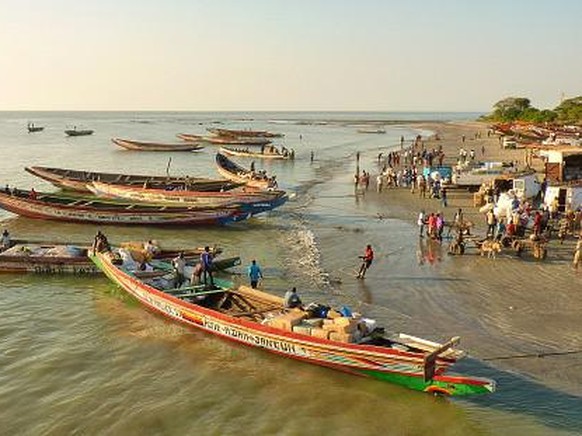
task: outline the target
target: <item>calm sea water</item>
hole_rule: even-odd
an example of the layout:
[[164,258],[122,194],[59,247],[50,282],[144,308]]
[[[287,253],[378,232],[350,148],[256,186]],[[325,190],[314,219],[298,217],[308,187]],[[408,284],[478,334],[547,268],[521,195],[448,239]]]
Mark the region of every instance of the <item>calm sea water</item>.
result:
[[[439,399],[380,382],[361,379],[230,344],[170,322],[141,308],[102,277],[86,278],[3,275],[0,291],[0,434],[339,434],[424,434],[437,431],[443,434],[580,434],[582,415],[579,379],[569,391],[553,378],[544,379],[544,367],[490,366],[475,358],[458,365],[458,372],[495,378],[501,383],[497,394],[466,400]],[[220,244],[228,255],[241,255],[245,264],[255,258],[265,271],[265,287],[278,295],[296,285],[305,299],[355,306],[391,329],[442,339],[460,333],[477,355],[515,351],[520,338],[511,340],[494,331],[480,317],[488,303],[478,283],[471,283],[449,260],[430,268],[419,268],[414,224],[398,218],[376,219],[388,206],[363,199],[355,203],[351,183],[355,151],[362,152],[362,168],[373,169],[376,154],[398,145],[401,134],[408,140],[424,131],[405,125],[405,121],[475,119],[475,114],[406,113],[250,113],[0,112],[0,183],[41,190],[55,189],[23,171],[24,166],[40,165],[115,172],[164,174],[170,158],[170,173],[215,177],[213,147],[201,153],[138,153],[121,150],[109,141],[113,137],[172,142],[177,133],[204,133],[207,127],[267,129],[287,135],[277,142],[297,151],[296,162],[269,162],[265,168],[277,174],[281,186],[297,195],[282,208],[247,222],[221,228],[194,229],[102,227],[112,242],[155,238],[167,246]],[[24,220],[0,210],[0,218],[14,236],[90,242],[97,229],[93,226]],[[390,261],[378,263],[364,284],[353,279],[354,259],[369,240]],[[385,135],[358,134],[357,127],[384,121],[387,131]],[[66,138],[63,129],[73,126],[96,130],[93,136]],[[29,120],[46,127],[43,133],[28,134],[25,127]],[[483,264],[479,268],[483,282],[496,274]],[[475,286],[475,294],[466,295],[467,286]],[[473,266],[465,266],[467,276],[474,273]],[[554,272],[540,269],[541,278]],[[308,155],[314,150],[316,159],[312,164]]]

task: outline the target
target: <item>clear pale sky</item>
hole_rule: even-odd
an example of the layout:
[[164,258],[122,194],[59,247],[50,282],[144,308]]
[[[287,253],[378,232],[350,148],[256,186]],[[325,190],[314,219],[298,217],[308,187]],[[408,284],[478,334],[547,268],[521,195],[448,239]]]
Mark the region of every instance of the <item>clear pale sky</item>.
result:
[[392,111],[405,110],[488,111],[494,102],[509,95],[530,97],[535,107],[554,108],[563,93],[568,97],[582,95],[582,0],[487,0],[18,0],[0,0],[0,110],[331,110]]

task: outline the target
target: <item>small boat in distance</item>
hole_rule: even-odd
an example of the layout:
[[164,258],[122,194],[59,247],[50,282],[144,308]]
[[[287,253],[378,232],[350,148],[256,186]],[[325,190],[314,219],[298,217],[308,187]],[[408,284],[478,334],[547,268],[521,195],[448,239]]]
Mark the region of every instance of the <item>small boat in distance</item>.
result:
[[42,126],[35,126],[35,124],[33,123],[28,123],[27,127],[28,133],[31,133],[40,132],[44,130],[44,127]]
[[276,189],[277,185],[276,176],[269,177],[263,172],[257,172],[244,168],[231,160],[221,153],[217,153],[215,160],[218,172],[224,177],[238,183],[243,183],[250,187],[262,189]]
[[13,189],[11,194],[0,190],[0,207],[8,211],[28,218],[81,223],[123,225],[174,225],[193,226],[222,225],[247,219],[251,214],[235,207],[231,208],[201,208],[163,204],[137,204],[133,202],[127,202],[100,199],[93,196],[82,196],[37,192]]
[[68,129],[64,131],[67,136],[73,136],[71,137],[92,135],[94,132],[94,130],[87,129],[83,129],[77,130],[76,126],[72,128],[74,129]]
[[270,138],[257,137],[241,138],[229,136],[206,136],[191,134],[178,134],[177,137],[187,142],[196,141],[194,142],[202,141],[202,142],[214,145],[229,145],[252,146],[261,146],[270,144],[271,142]]
[[357,315],[345,316],[315,302],[305,308],[286,308],[281,297],[244,286],[233,289],[216,280],[215,285],[206,287],[193,283],[186,287],[175,287],[172,272],[163,277],[163,272],[142,274],[127,257],[127,253],[107,252],[94,253],[91,258],[109,279],[148,308],[175,321],[240,344],[253,347],[285,357],[338,370],[350,374],[368,377],[397,384],[415,390],[435,394],[459,396],[494,392],[496,386],[494,380],[458,375],[446,375],[445,372],[467,353],[454,348],[460,339],[456,337],[445,343],[438,343],[407,335],[386,335],[383,328],[376,327],[376,321]]
[[228,191],[242,185],[242,183],[234,183],[225,179],[214,179],[191,177],[179,177],[125,174],[117,173],[109,173],[37,166],[26,167],[25,171],[49,182],[59,188],[66,190],[87,193],[93,192],[86,186],[94,181],[132,186],[137,186],[168,190],[184,190],[186,189],[200,191]]
[[199,151],[205,147],[199,142],[181,143],[160,143],[140,141],[116,138],[112,138],[113,143],[125,149],[135,151],[163,152],[180,151],[182,152]]
[[259,137],[268,138],[277,138],[285,136],[281,133],[275,133],[267,131],[261,130],[250,130],[217,128],[208,128],[207,130],[211,133],[218,136],[228,136],[240,138],[255,138]]
[[382,128],[361,128],[357,130],[358,133],[371,134],[385,134],[386,132],[386,130]]

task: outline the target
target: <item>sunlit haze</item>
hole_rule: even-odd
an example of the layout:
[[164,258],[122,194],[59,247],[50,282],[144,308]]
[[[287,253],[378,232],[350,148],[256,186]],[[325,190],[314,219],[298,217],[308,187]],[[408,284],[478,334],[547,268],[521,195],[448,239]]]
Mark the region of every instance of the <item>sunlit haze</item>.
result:
[[582,94],[582,59],[580,55],[582,2],[573,0],[541,1],[518,1],[422,0],[413,1],[371,0],[293,0],[116,0],[83,1],[61,0],[0,0],[0,110],[238,110],[487,111],[495,101],[510,95],[528,96],[537,107],[554,107],[562,98]]

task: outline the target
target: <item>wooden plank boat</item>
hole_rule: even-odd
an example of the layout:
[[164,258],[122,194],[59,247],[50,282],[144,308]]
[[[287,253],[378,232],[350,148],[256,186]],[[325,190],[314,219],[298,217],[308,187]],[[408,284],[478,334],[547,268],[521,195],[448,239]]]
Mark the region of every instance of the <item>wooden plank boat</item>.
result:
[[248,138],[241,138],[229,136],[205,136],[190,134],[178,134],[177,137],[187,142],[196,141],[202,141],[202,142],[214,145],[229,145],[252,146],[260,146],[270,144],[271,140],[268,138],[263,138],[259,137],[255,138],[250,137]]
[[129,200],[145,203],[191,205],[201,207],[236,207],[253,215],[273,209],[285,203],[289,199],[285,191],[243,191],[239,190],[224,192],[204,192],[185,190],[177,190],[171,191],[159,189],[145,189],[140,187],[110,184],[95,181],[87,187],[96,195],[100,197]]
[[184,143],[159,143],[139,141],[116,138],[112,138],[113,143],[125,149],[135,151],[163,152],[178,151],[186,152],[193,151],[200,151],[205,147],[198,142]]
[[257,158],[261,159],[284,160],[294,159],[294,153],[286,151],[279,151],[276,147],[272,146],[266,146],[262,152],[251,151],[247,148],[248,149],[236,149],[229,147],[221,147],[219,150],[220,153],[231,156],[242,157]]
[[[402,385],[415,390],[450,395],[464,395],[494,392],[495,382],[488,379],[443,374],[463,353],[452,348],[458,339],[440,344],[408,336],[405,340],[385,337],[378,328],[367,332],[368,324],[365,320],[341,317],[341,321],[317,318],[313,313],[302,309],[284,309],[282,299],[273,295],[242,286],[235,290],[222,288],[210,290],[203,290],[196,286],[184,289],[167,288],[167,282],[156,279],[140,278],[140,274],[120,265],[112,253],[97,253],[91,257],[96,265],[115,283],[150,309],[174,320],[229,340],[275,353],[282,356],[343,371],[351,374],[370,377]],[[345,333],[332,334],[342,325],[345,331],[352,327],[361,332],[359,342],[353,342],[354,335]]]
[[275,133],[263,130],[238,130],[234,129],[214,128],[207,128],[209,132],[218,136],[228,136],[242,138],[254,138],[258,137],[269,138],[277,138],[285,136],[281,133]]
[[92,135],[94,132],[94,130],[86,129],[77,130],[76,128],[72,129],[68,129],[64,131],[67,136],[83,136]]
[[274,189],[278,186],[275,177],[276,176],[268,177],[264,174],[256,173],[237,164],[221,153],[217,153],[215,160],[219,174],[232,181],[239,183],[243,183],[251,187],[262,189]]
[[[101,272],[88,257],[88,253],[91,248],[89,244],[84,244],[42,241],[14,240],[9,248],[0,252],[0,273],[25,273],[48,274],[101,274]],[[204,248],[195,248],[191,249],[159,249],[154,254],[151,262],[161,266],[168,265],[158,261],[170,260],[182,253],[190,266],[197,264]],[[222,259],[218,259],[213,262],[213,270],[222,271],[240,265],[241,261],[239,256]],[[211,251],[216,256],[223,250],[215,248]]]
[[198,191],[227,191],[242,185],[241,183],[236,183],[223,179],[214,179],[190,177],[175,177],[159,176],[137,175],[114,173],[108,173],[68,169],[34,166],[25,168],[26,171],[49,182],[55,186],[65,190],[90,193],[91,191],[86,186],[93,181],[97,181],[134,186],[146,186],[159,189],[194,189]]
[[221,225],[249,218],[250,214],[235,208],[202,209],[188,206],[149,204],[137,204],[133,203],[99,199],[95,197],[69,196],[61,194],[37,193],[34,200],[28,191],[18,190],[10,194],[0,191],[0,207],[13,213],[30,218],[82,223],[129,225]]

